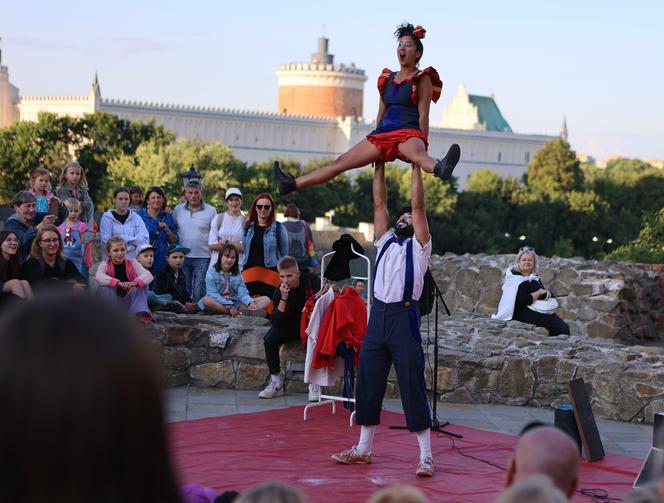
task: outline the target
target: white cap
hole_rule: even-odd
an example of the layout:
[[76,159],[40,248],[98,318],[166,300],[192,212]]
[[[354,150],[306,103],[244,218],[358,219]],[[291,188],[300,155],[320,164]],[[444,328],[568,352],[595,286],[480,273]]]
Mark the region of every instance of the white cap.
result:
[[236,195],[243,199],[242,193],[239,189],[235,187],[228,188],[225,194],[225,200],[228,200],[229,196]]
[[147,243],[145,243],[140,245],[136,248],[135,255],[137,256],[144,251],[149,249],[154,250],[156,249],[151,245]]

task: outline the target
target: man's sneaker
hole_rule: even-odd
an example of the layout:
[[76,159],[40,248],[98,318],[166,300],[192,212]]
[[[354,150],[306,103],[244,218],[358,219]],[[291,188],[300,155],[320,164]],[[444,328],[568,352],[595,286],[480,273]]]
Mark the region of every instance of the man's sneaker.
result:
[[461,150],[458,144],[454,143],[450,147],[444,158],[437,161],[434,167],[434,175],[445,181],[450,179],[454,169],[459,162]]
[[309,384],[308,401],[311,402],[316,402],[320,401],[321,389],[320,385],[314,384]]
[[332,455],[331,458],[340,463],[345,464],[370,464],[372,461],[372,453],[365,454],[361,454],[357,451],[357,447],[353,446],[351,449],[337,453]]
[[271,381],[264,390],[259,393],[259,398],[268,399],[283,395],[283,386],[279,386],[273,381]]
[[280,165],[279,161],[274,161],[274,169],[276,180],[280,194],[282,195],[286,195],[296,190],[296,184],[295,177],[283,170]]
[[434,472],[434,465],[432,457],[428,457],[423,460],[420,460],[416,471],[416,475],[420,477],[431,477]]

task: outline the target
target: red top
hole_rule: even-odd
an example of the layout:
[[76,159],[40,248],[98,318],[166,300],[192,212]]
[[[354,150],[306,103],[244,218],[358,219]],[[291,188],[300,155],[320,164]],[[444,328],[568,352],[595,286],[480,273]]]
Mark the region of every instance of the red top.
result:
[[[393,81],[395,85],[412,84],[411,100],[414,105],[417,105],[417,81],[422,75],[427,74],[429,75],[432,81],[433,91],[432,96],[432,100],[435,104],[441,96],[443,84],[437,71],[432,67],[428,67],[422,70],[418,70],[411,78],[398,82],[399,83]],[[389,77],[393,72],[385,67],[378,78],[377,85],[380,95],[383,96],[383,91]]]

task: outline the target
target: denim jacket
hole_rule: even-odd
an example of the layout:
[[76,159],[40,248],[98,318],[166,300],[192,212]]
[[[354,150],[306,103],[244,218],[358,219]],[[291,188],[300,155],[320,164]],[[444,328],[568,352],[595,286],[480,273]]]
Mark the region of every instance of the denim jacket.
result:
[[[264,243],[264,264],[266,268],[276,267],[280,259],[288,254],[288,249],[289,245],[287,232],[284,225],[276,221],[270,227],[265,230],[263,241]],[[246,265],[249,255],[250,246],[254,233],[254,223],[252,222],[248,229],[245,230],[243,242],[244,250],[241,263],[242,266]]]
[[221,295],[226,286],[226,276],[223,271],[218,271],[213,267],[208,269],[205,277],[206,291],[206,296],[212,297],[216,301],[222,304],[232,305],[236,300],[248,306],[253,300],[248,291],[241,274],[234,275],[230,275],[230,298],[225,298]]

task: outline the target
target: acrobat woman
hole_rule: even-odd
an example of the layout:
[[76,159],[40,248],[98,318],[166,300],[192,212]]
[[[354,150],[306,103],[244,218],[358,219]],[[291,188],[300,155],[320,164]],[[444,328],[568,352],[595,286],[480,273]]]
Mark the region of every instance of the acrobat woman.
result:
[[305,175],[295,178],[281,168],[278,161],[273,164],[280,193],[284,195],[300,189],[325,183],[343,172],[377,162],[391,162],[397,158],[419,166],[425,171],[445,180],[449,179],[460,157],[460,146],[452,144],[444,158],[437,160],[427,155],[430,103],[438,101],[442,90],[442,83],[436,70],[432,66],[420,71],[417,66],[423,54],[423,45],[421,41],[427,31],[420,26],[414,27],[410,24],[401,24],[394,33],[398,41],[397,52],[400,68],[397,73],[385,68],[378,79],[378,87],[380,98],[376,122],[379,126],[364,139],[330,164]]

